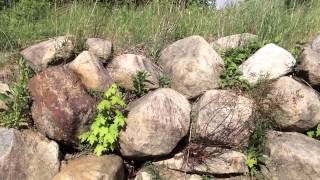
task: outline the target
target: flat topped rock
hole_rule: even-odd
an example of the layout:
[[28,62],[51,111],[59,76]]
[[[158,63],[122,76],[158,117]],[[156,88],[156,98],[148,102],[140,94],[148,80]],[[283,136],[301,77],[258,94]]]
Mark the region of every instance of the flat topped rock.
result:
[[246,79],[249,83],[254,85],[263,80],[269,80],[276,79],[289,73],[295,65],[296,61],[292,55],[286,50],[274,44],[271,43],[266,45],[260,49],[239,66],[239,70],[243,73],[243,78]]
[[114,155],[105,155],[100,157],[94,156],[84,156],[77,159],[71,160],[52,180],[124,180],[125,175],[124,172],[124,166],[122,158],[118,156]]
[[[190,155],[188,159],[185,153],[180,153],[176,154],[173,158],[155,162],[156,165],[166,167],[170,169],[177,170],[190,173],[196,173],[196,172],[212,174],[239,174],[248,172],[246,164],[246,159],[245,155],[239,152],[234,151],[225,149],[210,147],[201,148],[195,149],[190,148]],[[196,157],[201,155],[205,158]]]
[[27,48],[20,52],[21,54],[27,61],[33,70],[37,72],[41,71],[47,68],[49,64],[59,60],[60,61],[69,58],[72,54],[73,49],[74,51],[74,46],[72,41],[71,41],[69,37],[65,36],[59,36],[61,37],[56,37],[39,43],[31,46]]
[[112,43],[109,41],[104,39],[98,38],[88,38],[86,41],[86,45],[89,52],[98,57],[104,59],[104,61],[110,57],[112,53]]
[[233,49],[238,48],[247,44],[258,39],[258,36],[253,34],[247,33],[241,33],[243,34],[238,34],[222,37],[212,42],[211,44],[214,49],[219,52],[225,50]]

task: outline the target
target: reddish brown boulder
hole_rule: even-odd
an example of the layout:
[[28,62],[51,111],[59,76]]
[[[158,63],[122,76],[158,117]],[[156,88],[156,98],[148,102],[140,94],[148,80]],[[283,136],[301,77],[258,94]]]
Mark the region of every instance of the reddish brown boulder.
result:
[[58,66],[56,67],[49,68],[33,77],[30,81],[28,86],[34,101],[32,108],[32,116],[36,125],[42,133],[52,139],[66,143],[70,143],[74,144],[77,142],[79,134],[88,129],[89,124],[92,118],[95,103],[94,99],[87,94],[80,80],[69,70],[65,67]]

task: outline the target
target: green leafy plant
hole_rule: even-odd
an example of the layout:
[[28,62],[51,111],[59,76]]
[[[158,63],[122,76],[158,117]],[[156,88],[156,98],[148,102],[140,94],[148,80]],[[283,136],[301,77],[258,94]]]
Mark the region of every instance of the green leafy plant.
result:
[[248,166],[250,175],[253,176],[255,176],[257,173],[260,164],[265,164],[266,160],[265,156],[262,154],[258,152],[253,148],[254,149],[249,149],[246,153],[246,165]]
[[150,173],[151,177],[152,180],[160,180],[162,179],[159,172],[158,167],[154,165],[150,162],[146,162],[144,166],[145,166],[147,172]]
[[159,78],[159,85],[161,88],[165,88],[169,87],[170,83],[170,80],[165,76],[164,75],[160,75]]
[[307,136],[311,137],[312,138],[318,138],[316,139],[320,138],[320,124],[319,124],[316,129],[317,130],[311,130],[307,132]]
[[249,169],[250,175],[254,177],[257,173],[258,168],[259,170],[259,165],[264,164],[265,164],[266,160],[265,156],[264,155],[264,151],[266,143],[266,132],[270,127],[269,121],[265,120],[259,119],[256,124],[256,126],[250,138],[249,144],[246,153],[247,158],[246,163]]
[[240,65],[253,54],[261,47],[255,42],[251,42],[246,45],[239,48],[228,50],[223,53],[223,58],[225,66],[225,70],[223,74],[221,75],[220,79],[220,87],[224,89],[235,89],[246,90],[250,89],[250,85],[249,84],[246,80],[241,77],[242,74],[238,68],[239,64]]
[[201,178],[203,180],[211,180],[215,178],[211,175],[202,175]]
[[94,153],[99,156],[103,154],[104,152],[113,151],[116,147],[117,140],[120,129],[125,126],[125,118],[123,115],[122,111],[126,106],[125,102],[121,98],[118,86],[114,84],[104,93],[103,100],[97,105],[97,114],[91,126],[90,131],[84,133],[79,136],[81,143],[87,143],[94,147]]
[[0,112],[0,126],[11,128],[19,128],[24,127],[28,125],[28,121],[30,118],[30,103],[31,99],[28,91],[27,90],[27,84],[33,73],[31,69],[21,57],[18,61],[19,69],[15,77],[15,82],[11,86],[9,92],[3,93],[5,94],[0,94],[0,99],[6,104],[8,108],[6,111]]
[[149,76],[147,72],[145,71],[138,71],[136,75],[133,78],[133,89],[132,93],[134,94],[138,97],[140,97],[148,93],[149,89],[148,90],[147,84],[148,80],[147,79]]

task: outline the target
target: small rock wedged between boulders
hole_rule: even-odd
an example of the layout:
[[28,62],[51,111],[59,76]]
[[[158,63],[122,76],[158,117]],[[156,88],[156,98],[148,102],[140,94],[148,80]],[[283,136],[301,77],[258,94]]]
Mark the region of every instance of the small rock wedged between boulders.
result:
[[151,62],[151,60],[145,57],[146,56],[131,54],[124,54],[114,58],[108,66],[108,68],[107,68],[111,75],[114,80],[119,83],[120,86],[128,90],[133,90],[134,86],[133,81],[134,76],[136,76],[138,72],[146,72],[148,77],[147,78],[147,83],[146,81],[147,88],[151,89],[155,89],[159,87],[160,68],[155,65],[155,64]]
[[104,39],[98,38],[88,38],[86,41],[86,45],[89,52],[98,57],[102,59],[104,63],[110,56],[111,58],[112,52],[112,43],[109,41]]
[[176,154],[173,158],[155,162],[153,163],[157,165],[166,167],[170,169],[177,170],[190,173],[206,173],[215,175],[228,174],[240,174],[247,173],[248,169],[246,163],[246,156],[239,152],[231,150],[219,148],[211,147],[200,148],[202,149],[191,148],[188,158],[188,153],[180,153]]
[[222,37],[212,42],[211,44],[214,49],[219,52],[226,50],[238,48],[252,42],[256,41],[258,38],[258,36],[253,34],[247,33],[243,33],[241,34],[237,34],[224,37]]
[[103,65],[95,55],[93,55],[88,51],[83,51],[82,53],[77,56],[75,60],[69,63],[68,66],[73,72],[79,76],[82,82],[86,87],[88,89],[94,90],[102,92],[106,91],[113,83],[113,81],[109,73],[103,66]]

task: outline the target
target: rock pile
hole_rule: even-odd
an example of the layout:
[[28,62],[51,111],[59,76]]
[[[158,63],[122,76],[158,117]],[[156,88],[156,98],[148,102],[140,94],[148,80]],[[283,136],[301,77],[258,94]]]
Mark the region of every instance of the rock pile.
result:
[[[267,44],[250,57],[239,66],[243,79],[251,83],[254,93],[255,85],[268,81],[268,93],[261,95],[262,102],[258,102],[247,93],[230,89],[221,89],[219,85],[220,77],[224,71],[224,61],[217,52],[238,47],[258,38],[254,35],[245,33],[221,38],[210,44],[201,36],[190,36],[173,43],[164,48],[157,63],[142,55],[124,54],[113,57],[113,47],[110,41],[97,38],[89,38],[86,42],[86,49],[75,57],[74,50],[75,45],[70,37],[62,36],[44,41],[25,49],[21,53],[37,74],[29,80],[28,87],[33,100],[31,112],[34,124],[38,133],[31,130],[20,130],[0,128],[0,179],[12,180],[19,179],[52,179],[57,180],[85,179],[126,180],[132,173],[130,168],[133,162],[153,161],[152,165],[139,168],[138,172],[134,172],[135,180],[149,180],[158,178],[199,180],[205,177],[240,179],[249,179],[246,152],[250,138],[258,121],[257,110],[266,112],[270,117],[273,130],[267,131],[265,153],[268,160],[265,165],[260,167],[262,176],[267,179],[295,180],[310,179],[315,180],[320,178],[320,142],[302,134],[316,127],[320,122],[320,106],[319,93],[312,87],[320,85],[320,48],[319,37],[310,44],[305,47],[300,57],[301,61],[297,69],[305,74],[307,78],[303,80],[289,76],[295,66],[296,60],[288,51],[274,44]],[[150,91],[143,96],[130,101],[125,113],[126,126],[119,133],[118,150],[111,154],[98,157],[90,155],[75,156],[71,159],[63,159],[60,149],[77,149],[79,145],[79,135],[89,128],[95,115],[97,102],[90,92],[95,91],[104,92],[115,82],[129,94],[134,89],[133,78],[138,72],[147,72],[146,86]],[[161,88],[160,76],[166,76],[170,81],[170,88]],[[0,92],[5,92],[10,90],[7,84],[1,83]],[[4,102],[0,101],[0,109],[6,109]],[[67,161],[66,165],[59,167],[62,160]]]

